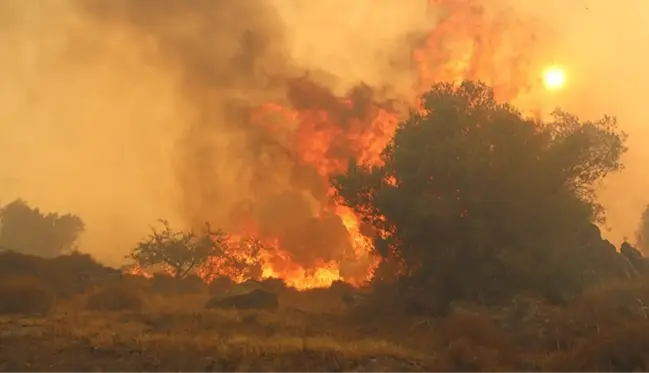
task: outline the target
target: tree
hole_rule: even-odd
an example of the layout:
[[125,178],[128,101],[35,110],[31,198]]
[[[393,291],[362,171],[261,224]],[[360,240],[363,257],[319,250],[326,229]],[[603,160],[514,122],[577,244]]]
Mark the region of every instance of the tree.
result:
[[262,268],[260,260],[262,253],[272,250],[269,246],[257,237],[252,235],[243,235],[235,239],[231,238],[228,242],[225,250],[219,255],[218,260],[213,260],[201,268],[201,277],[209,283],[220,276],[225,276],[231,279],[243,281],[249,279],[260,280],[262,275]]
[[640,223],[638,229],[636,233],[636,244],[642,253],[646,255],[649,254],[649,205],[647,205],[644,210],[642,214],[640,219]]
[[37,208],[31,208],[25,201],[18,199],[0,208],[0,247],[27,254],[38,255],[46,257],[53,257],[72,250],[85,228],[83,221],[78,216],[70,214],[44,213]]
[[[351,161],[347,173],[331,178],[339,200],[350,207],[378,232],[375,247],[380,256],[398,261],[410,281],[436,288],[435,293],[447,303],[450,299],[507,296],[523,288],[558,286],[569,289],[568,275],[577,287],[582,272],[590,271],[589,263],[601,262],[596,254],[591,262],[581,256],[593,246],[602,247],[598,229],[593,230],[593,223],[604,221],[603,210],[595,198],[595,189],[606,175],[621,169],[620,157],[625,150],[625,135],[618,131],[614,117],[607,117],[595,122],[582,122],[568,113],[556,111],[550,124],[526,119],[512,107],[495,101],[493,91],[482,83],[464,82],[459,85],[441,83],[422,97],[422,108],[399,125],[392,140],[381,153],[382,166],[370,166]],[[614,250],[602,249],[602,255],[614,255]]]
[[171,271],[173,276],[177,279],[185,278],[193,270],[203,265],[211,258],[223,255],[227,246],[227,236],[223,231],[211,229],[210,225],[206,223],[202,232],[198,234],[192,231],[174,231],[166,220],[159,220],[163,227],[162,231],[151,226],[152,233],[146,239],[138,243],[127,257],[135,261],[137,265],[143,268],[155,266],[162,266]]

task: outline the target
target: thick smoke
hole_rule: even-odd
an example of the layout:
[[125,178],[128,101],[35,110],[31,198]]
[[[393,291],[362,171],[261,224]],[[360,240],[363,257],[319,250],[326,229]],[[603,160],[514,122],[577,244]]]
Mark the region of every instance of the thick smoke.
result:
[[[642,97],[642,62],[647,52],[638,47],[647,28],[602,1],[592,1],[586,14],[576,2],[568,12],[559,0],[537,6],[525,1],[333,0],[310,1],[304,0],[113,0],[37,1],[7,0],[0,2],[0,47],[9,58],[0,59],[0,195],[2,202],[20,196],[45,210],[78,212],[89,223],[82,247],[115,264],[156,218],[167,217],[176,225],[194,226],[206,220],[233,232],[251,231],[278,239],[294,260],[309,268],[322,260],[337,260],[350,248],[349,236],[329,198],[326,174],[345,168],[348,157],[374,158],[389,135],[397,113],[434,79],[482,78],[499,87],[508,99],[528,88],[510,81],[529,78],[550,62],[564,64],[569,72],[569,86],[564,95],[539,92],[548,108],[557,104],[587,116],[609,112],[619,115],[632,140],[626,175],[634,176],[645,158],[642,148],[644,111],[629,107],[630,97]],[[632,233],[645,197],[646,181],[629,183],[618,177],[605,194],[611,211],[609,223],[618,236]],[[624,39],[592,32],[605,29],[611,16],[626,26]],[[552,34],[556,49],[528,51],[528,44]],[[624,70],[609,51],[614,45],[624,46],[615,56],[624,56]],[[512,20],[528,31],[509,31]],[[644,14],[644,3],[636,3],[634,14]],[[522,106],[539,97],[517,97]]]
[[[262,128],[252,126],[249,120],[250,109],[263,102],[280,98],[284,92],[280,83],[286,80],[290,71],[290,60],[286,53],[282,26],[276,10],[263,1],[199,1],[189,3],[185,1],[99,1],[81,1],[82,8],[103,24],[103,32],[127,31],[131,38],[142,41],[150,46],[145,62],[159,66],[177,79],[180,102],[187,114],[182,137],[177,144],[176,171],[183,195],[180,207],[193,224],[205,219],[224,221],[229,210],[227,205],[250,195],[251,178],[266,173],[261,156],[269,153],[269,148],[277,145],[265,135]],[[262,180],[271,190],[275,184],[269,175]]]
[[[318,15],[318,7],[294,0],[285,3],[254,0],[228,1],[209,0],[189,2],[178,0],[116,1],[86,0],[78,2],[81,9],[92,18],[104,33],[124,32],[146,49],[144,61],[161,69],[177,79],[180,100],[187,117],[182,135],[176,145],[175,171],[181,194],[179,210],[189,224],[196,225],[208,220],[230,231],[239,232],[252,226],[257,234],[278,239],[280,247],[291,255],[291,261],[312,270],[324,261],[339,261],[352,249],[349,234],[328,198],[326,178],[331,171],[341,171],[349,158],[359,156],[365,144],[348,140],[346,134],[373,131],[374,105],[382,101],[390,111],[387,95],[397,95],[396,90],[377,92],[363,81],[386,86],[385,76],[400,74],[403,82],[411,81],[412,68],[404,68],[403,63],[409,63],[410,48],[395,36],[408,37],[413,30],[390,35],[392,39],[356,31],[355,47],[365,49],[348,61],[338,59],[352,49],[340,32],[359,25],[361,13],[369,4],[353,6],[332,24],[329,37],[301,22]],[[264,104],[273,102],[303,112],[326,112],[330,117],[323,122],[280,119],[276,129],[267,124],[272,119],[259,110]],[[385,14],[395,11],[395,2],[387,2],[375,9]],[[319,154],[318,135],[338,136],[322,143],[326,148]],[[347,92],[353,104],[348,106],[332,91]],[[373,55],[368,48],[380,42],[381,55]],[[378,58],[393,66],[373,64],[367,58]],[[314,45],[307,54],[305,41]]]

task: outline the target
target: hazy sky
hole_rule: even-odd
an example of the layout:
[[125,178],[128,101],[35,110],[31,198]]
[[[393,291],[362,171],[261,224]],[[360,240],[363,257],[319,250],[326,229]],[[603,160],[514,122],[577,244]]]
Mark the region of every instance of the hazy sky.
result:
[[[135,40],[131,31],[114,27],[108,32],[98,24],[102,20],[76,8],[74,0],[0,0],[0,203],[19,196],[46,210],[80,213],[89,226],[82,247],[108,261],[118,262],[128,247],[145,232],[147,225],[159,217],[181,222],[183,207],[174,167],[174,149],[194,110],[179,98],[189,89],[181,82],[188,77],[159,65],[144,62],[149,47],[146,35]],[[644,99],[649,77],[645,64],[649,59],[649,3],[645,0],[572,0],[515,0],[493,2],[539,20],[545,31],[552,34],[553,46],[547,53],[547,62],[561,64],[569,74],[566,89],[542,98],[548,112],[555,104],[586,118],[596,118],[604,114],[616,115],[622,128],[629,134],[629,153],[625,156],[626,171],[610,178],[601,196],[608,211],[609,238],[618,244],[624,236],[632,237],[642,208],[649,202],[649,145],[649,110]],[[383,57],[400,55],[398,41],[406,35],[432,27],[425,15],[426,0],[369,0],[345,1],[271,0],[284,26],[283,37],[293,61],[303,67],[324,69],[340,78],[337,84],[354,83],[360,80],[373,84],[391,83],[397,86],[411,84],[406,71],[402,75]],[[245,190],[229,173],[233,163],[218,164],[225,198]]]
[[568,83],[565,91],[557,95],[556,104],[585,118],[595,118],[605,113],[616,116],[622,129],[629,134],[628,144],[629,150],[624,159],[626,169],[620,174],[610,176],[607,180],[606,187],[601,193],[601,200],[608,209],[608,224],[613,230],[605,235],[617,244],[625,237],[633,237],[642,210],[649,201],[649,173],[647,166],[649,159],[649,112],[646,107],[646,91],[649,84],[649,72],[645,63],[649,58],[649,22],[646,16],[649,12],[649,2],[638,0],[625,0],[613,2],[603,0],[563,1],[520,1],[520,6],[546,20],[547,24],[556,28],[557,32],[555,60],[568,70]]

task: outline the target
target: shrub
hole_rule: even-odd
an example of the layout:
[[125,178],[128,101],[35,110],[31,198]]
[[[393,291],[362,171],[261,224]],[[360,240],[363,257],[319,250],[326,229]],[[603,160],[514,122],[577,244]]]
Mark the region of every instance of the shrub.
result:
[[163,293],[169,293],[174,290],[175,282],[174,278],[168,274],[164,273],[154,273],[150,280],[151,282],[151,289],[156,292]]
[[52,259],[52,264],[56,266],[60,270],[72,273],[98,273],[103,271],[105,267],[94,259],[90,254],[84,253],[77,251],[72,251],[71,253],[58,256]]
[[582,322],[600,326],[608,324],[617,324],[620,320],[641,319],[647,318],[646,307],[649,303],[649,284],[645,278],[631,280],[611,280],[589,289],[571,305],[572,310],[576,317],[579,317]]
[[481,345],[502,346],[509,344],[507,334],[487,315],[473,313],[461,311],[455,311],[441,322],[439,330],[439,335],[443,340],[444,345],[453,340],[462,338]]
[[53,261],[36,256],[7,251],[0,253],[0,273],[5,276],[27,276],[47,284],[50,289],[55,292],[57,296],[66,296],[71,294],[71,275],[54,265]]
[[22,254],[11,251],[0,252],[0,272],[4,275],[19,275],[36,277],[40,278],[45,277],[49,277],[51,270],[48,265],[48,261],[43,258],[31,255]]
[[0,313],[5,314],[45,314],[54,306],[55,296],[51,289],[42,281],[36,277],[28,276],[19,276],[15,275],[5,277],[0,279]]
[[585,339],[577,346],[567,351],[563,351],[553,354],[549,359],[545,371],[645,371],[649,370],[649,357],[647,353],[649,349],[649,324],[646,320],[626,322],[621,321],[618,325],[602,332],[592,334],[589,338]]
[[207,287],[204,281],[200,277],[196,275],[190,274],[184,278],[179,280],[177,289],[181,292],[188,293],[200,293],[204,291]]
[[233,281],[228,277],[224,276],[220,276],[211,281],[209,285],[209,291],[210,295],[214,296],[218,296],[223,294],[234,285]]
[[516,360],[515,346],[513,346],[507,334],[494,323],[492,319],[485,315],[474,314],[465,312],[455,312],[441,322],[438,332],[440,353],[437,369],[444,371],[491,371],[516,370],[514,366]]
[[202,292],[206,289],[206,285],[200,277],[194,274],[190,274],[182,278],[177,278],[165,273],[154,273],[152,278],[150,280],[152,290],[157,293],[165,294],[188,293],[198,293]]
[[148,289],[151,285],[151,281],[145,277],[140,275],[124,274],[121,281],[124,286],[128,286],[132,288],[143,289]]
[[86,305],[88,309],[95,311],[138,311],[142,309],[143,303],[141,294],[135,289],[122,285],[116,285],[114,286],[106,287],[93,293],[88,296]]

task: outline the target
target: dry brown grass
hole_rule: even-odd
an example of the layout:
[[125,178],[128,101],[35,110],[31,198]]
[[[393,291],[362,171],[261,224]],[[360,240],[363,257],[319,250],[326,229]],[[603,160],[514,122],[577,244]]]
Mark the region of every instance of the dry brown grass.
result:
[[137,312],[88,312],[70,308],[40,319],[0,318],[0,330],[6,330],[3,342],[8,348],[0,349],[0,362],[4,362],[3,370],[166,371],[364,371],[426,371],[426,356],[392,341],[376,336],[348,335],[343,327],[344,319],[330,320],[319,315],[287,310],[279,312],[221,310],[211,311],[178,311],[168,313],[150,309]]
[[[134,277],[106,283],[95,292],[57,300],[57,307],[51,308],[54,298],[44,284],[62,272],[39,260],[12,257],[5,265],[10,269],[19,266],[31,276],[5,275],[0,284],[0,337],[0,371],[331,371],[563,371],[648,370],[649,322],[644,305],[649,304],[649,280],[612,281],[585,292],[583,296],[564,306],[552,305],[533,297],[522,297],[509,305],[487,308],[473,304],[456,304],[448,316],[440,318],[404,314],[397,305],[385,306],[391,312],[382,312],[382,303],[371,301],[355,312],[342,304],[342,295],[359,291],[340,283],[332,288],[300,292],[286,287],[279,281],[268,281],[263,284],[279,295],[280,309],[271,311],[207,310],[203,308],[211,293],[221,294],[228,285],[225,280],[210,287],[170,284],[171,292],[158,281]],[[64,289],[68,277],[54,284]],[[75,256],[78,261],[85,269],[86,259]],[[391,298],[382,294],[386,303]]]
[[641,322],[649,323],[646,306],[649,301],[649,292],[648,283],[645,279],[633,280],[635,281],[621,280],[610,281],[589,289],[580,297],[574,300],[569,304],[557,310],[547,321],[547,348],[553,352],[561,353],[573,349],[587,341],[597,338],[608,330],[616,329],[630,323]]
[[[327,309],[317,310],[320,302],[316,297],[328,298],[326,291],[293,293],[285,301],[296,300],[297,304],[288,303],[278,311],[204,310],[203,305],[210,294],[177,294],[173,295],[145,294],[138,299],[148,307],[130,308],[124,312],[103,310],[118,308],[102,305],[99,311],[87,311],[77,303],[64,303],[45,317],[0,316],[0,328],[3,347],[0,351],[0,367],[4,370],[25,370],[202,371],[456,371],[539,371],[626,370],[647,369],[645,357],[649,347],[649,321],[616,318],[616,322],[582,332],[571,345],[556,346],[530,336],[529,343],[519,344],[520,327],[505,328],[497,322],[493,310],[476,308],[469,311],[457,309],[446,318],[371,318],[360,320],[343,312],[331,312]],[[567,308],[556,308],[556,318],[547,321],[547,332],[569,319],[592,295],[585,296]],[[124,297],[124,289],[110,287],[92,294],[102,300]],[[609,298],[602,296],[598,302],[610,302]],[[565,328],[565,333],[576,333],[571,329]]]
[[14,275],[0,278],[0,314],[46,314],[53,307],[55,300],[55,296],[53,292],[44,282],[37,278],[30,276],[22,276]]
[[498,326],[494,322],[488,315],[458,311],[440,321],[437,331],[438,344],[436,345],[437,361],[437,369],[444,371],[458,370],[467,371],[500,371],[517,370],[518,356],[516,347],[512,342],[510,336]]
[[142,296],[138,290],[131,287],[120,284],[103,288],[96,291],[86,297],[86,305],[87,309],[95,311],[140,311],[143,307],[143,301]]
[[638,371],[649,372],[649,322],[632,322],[622,323],[614,328],[610,328],[581,341],[571,349],[554,354],[547,363],[546,369],[551,370],[574,371],[624,371],[629,372]]

